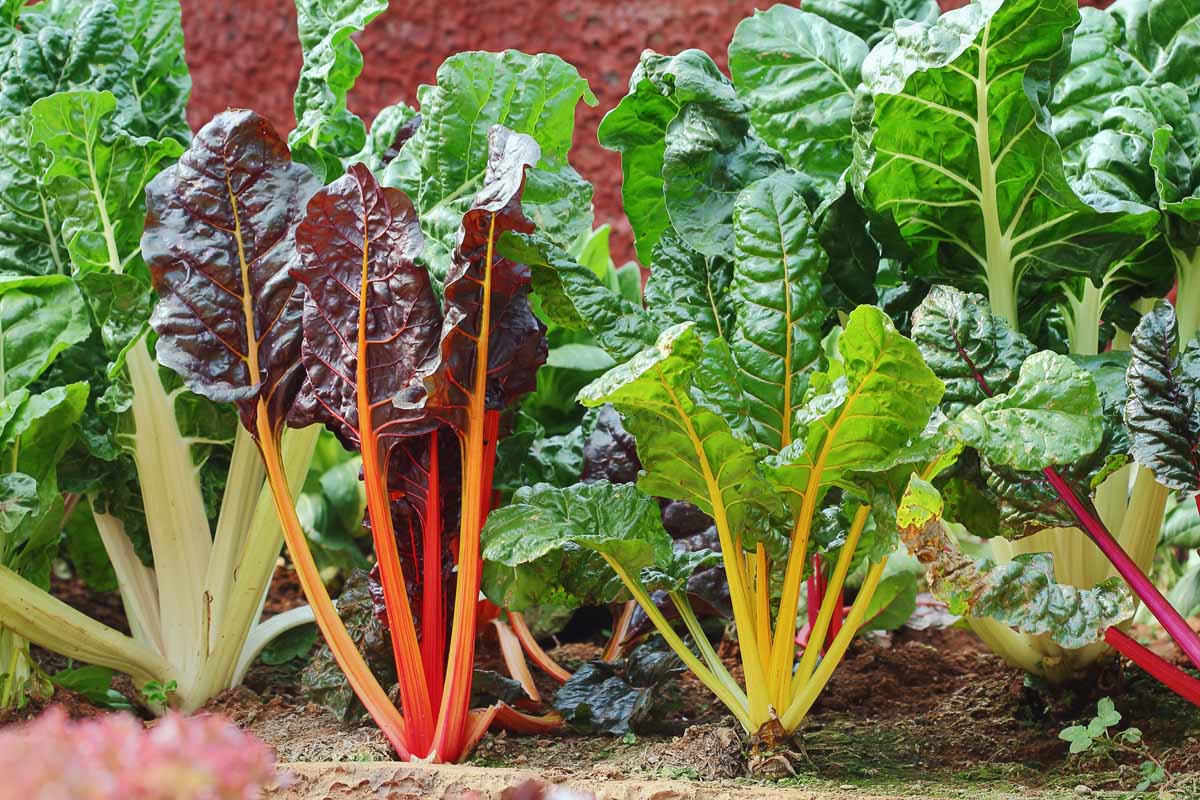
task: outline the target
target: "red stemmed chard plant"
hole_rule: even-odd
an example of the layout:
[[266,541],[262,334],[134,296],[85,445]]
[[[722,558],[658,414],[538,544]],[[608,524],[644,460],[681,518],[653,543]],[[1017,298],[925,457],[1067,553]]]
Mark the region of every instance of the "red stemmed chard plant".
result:
[[[557,724],[557,719],[527,717],[501,704],[482,711],[470,709],[481,566],[479,536],[490,498],[500,409],[535,387],[536,371],[547,355],[543,328],[528,304],[529,268],[496,255],[495,242],[504,231],[533,231],[519,206],[527,169],[541,157],[535,140],[496,125],[489,133],[489,160],[482,186],[464,215],[440,304],[425,268],[417,263],[424,241],[413,204],[402,191],[383,187],[362,163],[321,189],[307,167],[293,163],[283,139],[254,112],[230,110],[202,129],[178,164],[150,185],[144,249],[160,301],[153,319],[160,362],[180,373],[190,388],[215,400],[235,402],[262,455],[289,550],[318,625],[350,684],[401,758],[452,762],[463,757],[493,722],[535,730]],[[323,423],[347,447],[361,452],[368,513],[399,681],[400,710],[394,705],[353,644],[320,579],[287,490],[278,446],[283,428]],[[448,641],[445,555],[451,538],[457,538],[457,564]],[[462,486],[444,480],[447,440],[456,442]],[[457,493],[458,509],[446,507]]]

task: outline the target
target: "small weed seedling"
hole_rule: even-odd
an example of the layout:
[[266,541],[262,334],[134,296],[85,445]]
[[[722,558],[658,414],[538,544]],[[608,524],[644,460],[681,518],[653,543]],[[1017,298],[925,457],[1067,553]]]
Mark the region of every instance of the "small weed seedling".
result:
[[1106,696],[1097,703],[1097,715],[1086,725],[1076,725],[1065,728],[1058,737],[1071,743],[1069,753],[1093,760],[1107,760],[1117,765],[1117,754],[1126,753],[1142,759],[1139,768],[1140,779],[1136,786],[1137,791],[1147,791],[1151,786],[1169,783],[1169,775],[1161,763],[1149,751],[1143,741],[1142,732],[1136,726],[1120,731],[1111,731],[1122,719],[1112,700]]

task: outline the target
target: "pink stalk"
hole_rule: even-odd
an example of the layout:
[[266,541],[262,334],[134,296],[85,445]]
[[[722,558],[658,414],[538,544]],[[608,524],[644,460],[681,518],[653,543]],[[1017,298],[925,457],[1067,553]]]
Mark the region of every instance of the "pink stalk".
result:
[[1107,529],[1089,505],[1081,501],[1062,477],[1052,468],[1047,467],[1043,472],[1058,494],[1068,506],[1082,527],[1110,561],[1124,579],[1196,667],[1200,669],[1200,638],[1146,575],[1141,571]]
[[1187,675],[1181,670],[1154,653],[1115,627],[1111,627],[1106,630],[1105,641],[1116,650],[1182,697],[1195,705],[1200,706],[1200,681]]

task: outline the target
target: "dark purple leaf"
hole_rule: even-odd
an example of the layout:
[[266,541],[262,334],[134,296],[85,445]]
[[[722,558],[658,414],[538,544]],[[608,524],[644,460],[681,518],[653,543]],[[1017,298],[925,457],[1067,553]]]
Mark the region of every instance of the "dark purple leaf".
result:
[[147,216],[141,249],[160,299],[150,320],[158,335],[158,361],[180,374],[188,388],[217,402],[236,402],[244,425],[255,435],[259,399],[265,401],[270,429],[277,431],[291,405],[303,371],[299,369],[301,298],[289,270],[298,264],[294,235],[307,201],[319,185],[307,167],[292,162],[284,141],[266,120],[250,110],[232,110],[220,114],[200,130],[178,162],[158,175],[147,187]]

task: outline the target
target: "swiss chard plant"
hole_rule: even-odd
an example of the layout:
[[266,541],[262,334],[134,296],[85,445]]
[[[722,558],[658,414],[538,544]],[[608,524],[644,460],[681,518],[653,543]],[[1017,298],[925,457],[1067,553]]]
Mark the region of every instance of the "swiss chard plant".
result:
[[[1040,346],[1069,353],[1095,376],[1108,422],[1107,432],[1088,469],[1097,513],[1142,571],[1151,565],[1167,493],[1150,472],[1131,463],[1119,421],[1130,335],[1146,303],[1170,290],[1176,261],[1186,282],[1188,250],[1179,239],[1181,209],[1159,199],[1151,152],[1171,150],[1175,181],[1192,174],[1168,123],[1121,109],[1117,97],[1161,95],[1163,103],[1196,92],[1195,60],[1188,57],[1188,22],[1196,14],[1168,4],[1122,5],[1109,13],[1087,9],[1082,27],[1076,2],[1036,3],[977,2],[929,21],[903,24],[877,44],[862,66],[863,84],[857,106],[853,179],[863,204],[899,234],[892,244],[915,272],[934,282],[986,293],[991,311]],[[1111,559],[1066,517],[1043,514],[1035,525],[1029,510],[1016,524],[1020,533],[992,539],[993,554],[1001,561],[1033,552],[1051,552],[1060,580],[1086,590],[1114,575]],[[1104,651],[1099,647],[1066,651],[1046,637],[1025,637],[981,619],[971,623],[988,644],[1011,662],[1054,680],[1065,680]],[[1029,501],[1026,485],[996,480],[979,484],[975,508],[1019,506]],[[976,518],[986,537],[1009,522]],[[1136,43],[1121,31],[1135,27],[1146,35]],[[1162,32],[1168,27],[1185,32],[1177,38]],[[1191,122],[1176,125],[1182,136]]]
[[[943,454],[937,473],[912,479],[900,507],[899,522],[906,544],[927,567],[932,589],[956,610],[996,622],[995,630],[1043,637],[1067,653],[1102,639],[1193,702],[1200,702],[1200,683],[1131,639],[1118,627],[1132,616],[1134,598],[1143,603],[1194,664],[1200,667],[1200,639],[1104,524],[1091,495],[1113,462],[1107,453],[1127,449],[1156,474],[1189,492],[1197,488],[1189,447],[1195,436],[1184,423],[1193,399],[1185,389],[1188,360],[1176,363],[1174,321],[1169,305],[1161,304],[1138,324],[1128,373],[1109,374],[1048,350],[1039,351],[991,310],[982,296],[936,286],[914,314],[913,337],[931,367],[947,384],[940,408],[946,420],[930,439]],[[1024,553],[999,564],[976,564],[959,551],[957,538],[964,526],[977,536],[1018,538],[1048,526],[1076,525],[1112,564],[1118,575],[1085,589],[1057,583],[1054,554]],[[1013,652],[1048,671],[1057,666],[1055,651],[1014,648]],[[1113,381],[1128,385],[1128,399],[1115,418],[1105,409]],[[995,496],[1000,507],[982,509],[970,499],[973,492]]]
[[[136,4],[96,0],[78,3],[9,4],[0,27],[5,42],[0,67],[0,268],[3,272],[3,447],[6,455],[4,544],[0,549],[0,671],[18,681],[30,673],[24,640],[71,657],[129,673],[137,684],[176,685],[169,702],[190,710],[239,681],[246,667],[272,634],[305,617],[303,610],[258,627],[259,612],[280,548],[279,534],[251,437],[236,434],[232,415],[182,387],[151,358],[146,327],[154,299],[140,249],[147,182],[176,159],[191,136],[183,114],[190,89],[177,1],[165,0]],[[95,573],[119,589],[132,635],[125,635],[86,616],[47,594],[49,562],[65,533],[68,553],[85,576]],[[299,487],[316,430],[288,440],[288,478]],[[10,681],[0,694],[7,704],[21,693]]]
[[[500,255],[495,246],[504,231],[534,231],[566,246],[591,231],[590,188],[566,162],[576,103],[592,96],[576,71],[556,57],[515,53],[460,53],[440,67],[437,84],[419,89],[420,114],[400,104],[381,111],[371,131],[346,108],[346,94],[362,63],[349,37],[387,6],[370,2],[334,12],[317,3],[300,5],[299,25],[305,61],[296,95],[297,128],[286,145],[266,120],[249,111],[227,111],[202,128],[180,160],[150,183],[143,251],[159,300],[153,319],[159,361],[179,374],[190,389],[217,403],[232,403],[267,475],[280,525],[317,624],[351,687],[401,757],[453,761],[464,756],[492,722],[539,730],[558,724],[557,716],[534,720],[500,704],[473,711],[471,701],[481,573],[479,531],[491,505],[502,414],[537,386],[537,370],[547,359],[546,331],[530,304],[528,267]],[[362,494],[398,684],[399,708],[373,674],[333,607],[287,490],[282,445],[285,429],[324,426],[361,464]]]
[[[545,484],[520,489],[510,505],[492,512],[485,530],[485,556],[499,575],[493,585],[505,602],[561,584],[565,569],[587,577],[571,584],[606,597],[632,596],[685,665],[720,699],[749,734],[770,738],[777,724],[789,733],[798,727],[862,623],[895,542],[895,501],[875,503],[880,477],[922,431],[943,389],[913,346],[876,307],[859,306],[823,350],[822,337],[830,312],[821,291],[829,260],[794,176],[782,172],[754,182],[738,194],[732,225],[735,249],[712,260],[684,247],[672,229],[676,259],[657,261],[651,279],[677,287],[644,310],[605,288],[573,260],[536,235],[507,238],[501,251],[532,265],[534,287],[558,322],[587,329],[618,364],[579,394],[587,407],[612,403],[635,438],[643,471],[636,486],[596,482],[561,488]],[[721,563],[728,583],[745,678],[744,686],[733,679],[700,626],[684,587],[696,569]],[[831,589],[821,606],[816,637],[822,641],[841,605],[835,601],[853,565],[871,562],[844,625],[818,663],[819,647],[809,647],[796,662],[797,613],[804,577],[814,553],[825,553],[831,564]],[[689,501],[714,519],[721,552],[675,550],[654,497]],[[691,643],[683,638],[649,595],[665,590]],[[619,581],[600,579],[595,567],[602,559]],[[823,525],[824,516],[847,514],[843,525]],[[726,272],[722,284],[711,279],[716,268]]]

